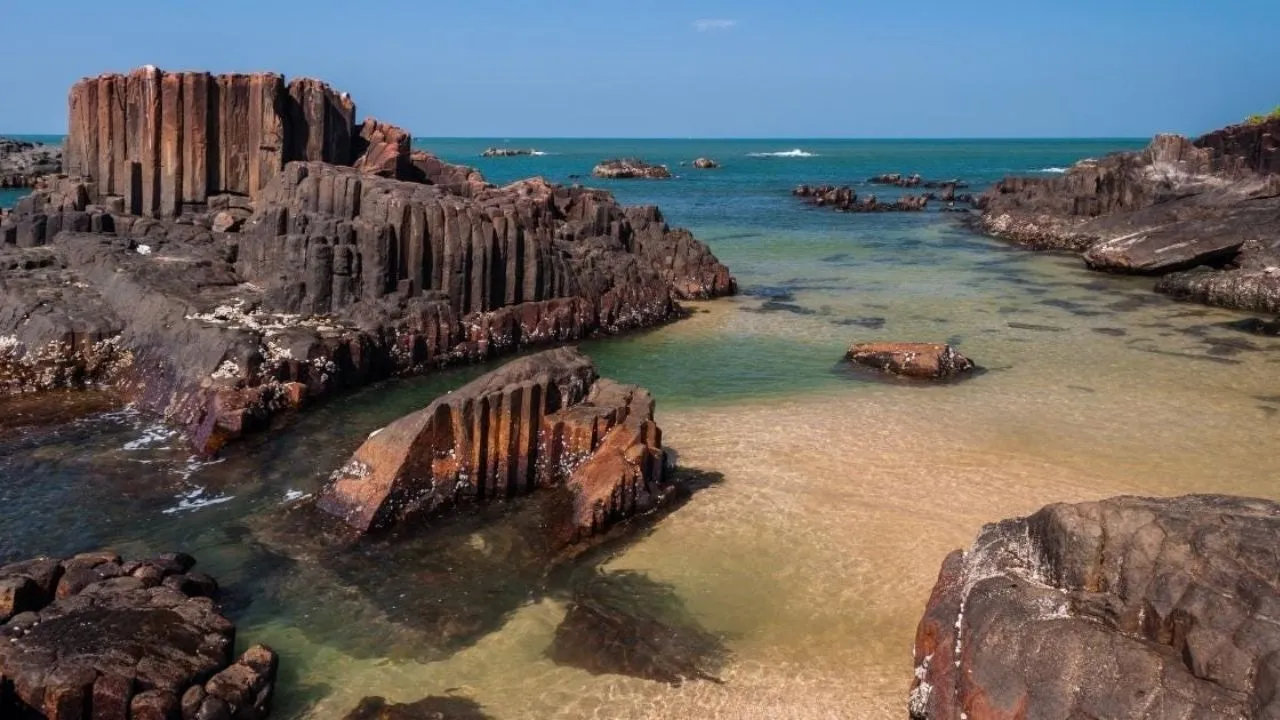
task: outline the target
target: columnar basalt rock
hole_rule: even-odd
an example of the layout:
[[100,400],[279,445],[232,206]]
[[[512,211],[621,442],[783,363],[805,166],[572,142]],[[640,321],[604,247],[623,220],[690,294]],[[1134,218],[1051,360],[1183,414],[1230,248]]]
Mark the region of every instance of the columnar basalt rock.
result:
[[123,75],[105,75],[77,82],[70,91],[68,131],[62,169],[66,175],[91,179],[94,190],[92,202],[106,204],[109,198],[121,198],[129,214],[171,218],[206,203],[211,195],[230,193],[253,197],[291,160],[313,160],[346,164],[352,160],[355,107],[349,98],[314,80],[300,79],[286,85],[282,75],[270,73],[212,75],[204,72],[168,73],[151,66]]
[[603,533],[620,522],[658,507],[671,498],[675,487],[666,479],[660,431],[653,420],[654,401],[644,390],[599,378],[589,359],[574,349],[561,348],[517,359],[372,434],[336,474],[318,499],[317,506],[362,533],[433,515],[461,503],[490,501],[526,494],[540,488],[564,494],[564,502],[553,503],[545,524],[553,546],[568,548]]
[[213,599],[219,589],[211,577],[191,570],[196,561],[181,553],[166,554],[139,562],[126,562],[113,552],[94,552],[63,560],[41,558],[0,566],[0,717],[39,717],[57,720],[134,720],[141,718],[226,718],[232,720],[263,720],[269,711],[277,667],[276,653],[263,646],[253,646],[232,663],[235,626],[219,613]]
[[[1158,135],[1145,150],[1080,161],[1059,178],[1005,178],[979,199],[983,212],[980,225],[985,232],[1030,246],[1081,252],[1088,267],[1104,271],[1167,276],[1157,288],[1185,299],[1236,308],[1280,312],[1280,288],[1266,269],[1280,267],[1280,243],[1272,229],[1280,222],[1280,153],[1275,138],[1280,130],[1280,119],[1263,123],[1228,127],[1192,141],[1173,135]],[[1198,267],[1222,271],[1185,273]]]
[[1280,563],[1273,548],[1280,537],[1280,505],[1268,501],[1218,496],[1192,496],[1169,499],[1122,497],[1091,503],[1049,506],[1030,516],[986,526],[968,553],[957,551],[946,558],[917,631],[914,654],[917,675],[909,696],[909,716],[918,720],[985,720],[1020,717],[1262,718],[1275,716],[1280,698],[1276,691],[1280,635],[1269,609],[1280,603]]

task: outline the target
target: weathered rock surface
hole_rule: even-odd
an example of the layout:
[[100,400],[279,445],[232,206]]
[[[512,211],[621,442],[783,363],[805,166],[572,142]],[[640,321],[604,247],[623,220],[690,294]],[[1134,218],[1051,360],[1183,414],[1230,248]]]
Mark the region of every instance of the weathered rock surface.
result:
[[1280,630],[1271,617],[1280,600],[1280,562],[1274,550],[1280,533],[1280,503],[1215,495],[1166,499],[1122,497],[1093,503],[1048,506],[1034,515],[986,526],[968,554],[956,551],[946,559],[917,632],[915,647],[916,680],[909,697],[912,718],[950,719],[1104,717],[1109,718],[1274,717],[1280,709],[1277,687]]
[[692,164],[695,169],[716,169],[720,167],[720,164],[716,161],[712,159],[704,157],[700,157],[695,159]]
[[908,188],[944,189],[949,188],[953,191],[960,188],[967,188],[969,183],[956,179],[942,181],[926,180],[918,174],[905,175],[898,173],[876,175],[868,179],[866,183],[876,185],[887,185]]
[[634,178],[657,179],[666,179],[673,176],[665,165],[653,165],[637,159],[614,159],[605,161],[595,166],[592,173],[594,177],[613,179],[630,179]]
[[[474,171],[410,149],[407,131],[372,119],[353,125],[354,104],[317,81],[302,79],[285,85],[279,76],[172,75],[146,69],[80,83],[73,89],[69,168],[99,172],[94,176],[49,176],[0,223],[0,388],[8,392],[107,384],[123,390],[128,399],[187,428],[199,451],[212,452],[224,442],[265,426],[272,415],[323,395],[392,375],[423,372],[450,363],[487,359],[498,353],[653,325],[681,316],[678,300],[719,296],[735,291],[729,271],[686,231],[669,229],[656,207],[622,208],[605,191],[555,186],[538,179],[495,188]],[[181,203],[144,202],[144,216],[134,211],[141,193],[119,195],[103,178],[118,142],[132,148],[125,123],[153,123],[154,115],[126,104],[102,115],[85,114],[94,94],[134,91],[145,97],[154,92],[182,102],[172,112],[202,118],[205,146],[177,175],[156,172],[152,196],[168,198],[175,187]],[[273,109],[250,122],[239,116],[241,90]],[[176,179],[199,161],[205,162],[198,193]],[[151,166],[129,158],[129,168]],[[168,82],[182,89],[166,96]],[[317,160],[283,163],[293,156]],[[236,166],[234,175],[213,169]]]
[[593,573],[576,585],[567,614],[556,630],[548,655],[555,663],[579,668],[595,674],[619,674],[676,685],[693,680],[721,681],[715,676],[729,655],[720,638],[701,627],[687,614],[680,599],[667,587],[654,582],[640,573],[625,572]]
[[481,153],[481,157],[506,157],[529,156],[536,154],[533,149],[510,148],[504,147],[489,147]]
[[560,348],[517,359],[372,434],[334,477],[318,499],[317,506],[360,532],[382,529],[467,502],[487,502],[526,494],[538,488],[554,488],[565,500],[552,505],[544,522],[554,546],[567,547],[602,533],[620,521],[653,509],[668,499],[675,489],[666,479],[660,431],[653,421],[654,402],[645,390],[598,378],[589,359],[574,349]]
[[45,174],[58,172],[62,162],[62,146],[42,144],[0,137],[0,189],[34,187],[38,178]]
[[863,213],[903,211],[909,212],[924,211],[931,196],[925,195],[903,195],[890,202],[880,202],[874,194],[859,200],[857,193],[848,186],[839,186],[823,185],[817,186],[801,185],[792,190],[792,194],[817,207],[828,207],[841,212]]
[[1280,121],[1274,120],[1259,124],[1230,127],[1191,141],[1175,135],[1158,135],[1145,150],[1082,161],[1058,178],[1005,178],[980,198],[983,214],[980,225],[987,233],[1032,246],[1081,252],[1090,268],[1107,271],[1157,275],[1187,271],[1201,266],[1224,271],[1211,275],[1202,272],[1168,277],[1159,285],[1161,290],[1186,299],[1229,307],[1280,312],[1279,294],[1266,269],[1280,266],[1280,242],[1273,230],[1280,221],[1280,153],[1275,140]]
[[252,647],[233,663],[234,625],[219,614],[212,598],[218,587],[211,577],[190,571],[195,561],[184,554],[168,554],[140,562],[124,562],[114,552],[82,553],[66,561],[40,558],[0,567],[0,695],[0,717],[42,717],[51,720],[119,720],[146,718],[261,720],[269,710],[277,666],[276,653],[263,646]]
[[853,364],[905,377],[934,380],[951,379],[973,371],[975,367],[974,363],[947,344],[929,343],[873,342],[852,345],[844,358]]
[[390,703],[381,697],[371,696],[361,700],[357,707],[345,716],[344,720],[490,720],[490,716],[486,714],[478,703],[467,698],[448,696],[430,696],[414,702],[398,704]]

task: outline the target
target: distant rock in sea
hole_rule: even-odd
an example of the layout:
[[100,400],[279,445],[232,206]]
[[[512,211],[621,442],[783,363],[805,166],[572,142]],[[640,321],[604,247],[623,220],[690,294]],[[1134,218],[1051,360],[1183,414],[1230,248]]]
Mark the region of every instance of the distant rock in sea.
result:
[[869,195],[860,200],[856,192],[847,186],[836,187],[829,185],[812,186],[808,185],[801,185],[792,190],[792,194],[817,207],[825,207],[848,213],[905,212],[917,212],[926,209],[930,195],[903,195],[889,202],[882,202],[874,195]]
[[486,158],[495,157],[504,157],[531,156],[537,154],[537,151],[530,149],[526,149],[499,147],[490,147],[482,152],[481,156]]
[[655,179],[664,179],[671,178],[672,174],[665,165],[653,165],[637,159],[614,159],[605,161],[595,166],[592,174],[596,177],[610,179],[630,179],[634,178]]
[[716,161],[712,159],[704,157],[700,157],[693,161],[693,167],[697,169],[716,169],[720,167],[720,164]]

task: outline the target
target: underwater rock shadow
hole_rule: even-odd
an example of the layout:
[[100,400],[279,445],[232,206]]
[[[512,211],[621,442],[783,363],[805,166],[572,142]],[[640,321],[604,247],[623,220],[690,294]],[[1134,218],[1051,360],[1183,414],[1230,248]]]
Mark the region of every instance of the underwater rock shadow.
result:
[[483,706],[469,698],[458,696],[436,696],[432,695],[413,702],[398,704],[388,703],[382,696],[367,696],[342,720],[493,720],[491,716],[484,712]]
[[564,594],[575,571],[596,567],[647,536],[662,519],[684,506],[697,492],[723,481],[721,474],[677,467],[678,491],[672,501],[656,510],[621,523],[589,543],[567,549],[554,545],[546,520],[559,510],[563,494],[549,491],[486,506],[465,508],[429,523],[370,537],[353,538],[348,528],[305,502],[252,519],[246,542],[260,556],[254,565],[262,569],[251,601],[243,606],[256,616],[289,622],[312,641],[360,658],[387,658],[424,662],[444,660],[503,627],[516,611],[549,595]]

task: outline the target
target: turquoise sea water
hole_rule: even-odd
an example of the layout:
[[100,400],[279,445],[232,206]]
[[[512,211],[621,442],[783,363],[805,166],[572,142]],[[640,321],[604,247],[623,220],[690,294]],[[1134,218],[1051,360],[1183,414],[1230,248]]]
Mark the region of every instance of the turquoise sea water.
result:
[[[248,440],[212,463],[195,462],[156,419],[124,411],[59,428],[0,435],[0,560],[113,546],[128,554],[170,549],[188,550],[227,587],[226,605],[243,641],[267,641],[284,655],[277,717],[340,718],[366,693],[403,701],[449,692],[475,698],[496,718],[673,717],[901,717],[910,676],[909,644],[940,560],[987,522],[1051,502],[1115,494],[1220,491],[1275,496],[1280,462],[1255,450],[1275,441],[1280,392],[1274,380],[1280,342],[1246,337],[1226,326],[1238,314],[1170,302],[1150,292],[1151,280],[1091,274],[1074,257],[1029,253],[971,233],[945,213],[847,215],[806,207],[789,195],[797,183],[857,183],[885,171],[970,181],[974,193],[1004,174],[1053,172],[1081,158],[1141,146],[1139,141],[822,141],[418,140],[414,142],[501,183],[532,175],[608,188],[624,203],[658,203],[672,224],[689,227],[733,270],[744,293],[736,298],[693,304],[689,319],[654,331],[583,343],[604,374],[647,386],[657,398],[665,440],[684,466],[717,474],[720,481],[606,559],[603,569],[638,571],[675,594],[702,625],[723,637],[732,658],[720,673],[725,684],[691,683],[681,688],[556,666],[544,652],[565,610],[565,579],[541,576],[531,541],[529,503],[520,503],[502,518],[471,516],[352,549],[329,546],[298,508],[372,431],[486,370],[476,367],[381,384],[313,408],[270,436]],[[849,342],[880,339],[952,341],[989,371],[972,381],[940,387],[903,386],[851,373],[838,362]],[[594,163],[621,155],[669,164],[678,177],[665,181],[601,181],[587,178]],[[478,154],[489,145],[535,148],[545,156],[483,159]],[[723,163],[718,171],[679,167],[701,155]],[[858,187],[888,198],[889,188]]]
[[[60,144],[65,137],[61,135],[35,134],[10,134],[0,133],[0,137],[4,137],[23,141],[47,144]],[[0,189],[0,208],[11,208],[16,204],[17,200],[29,192],[28,190]]]

